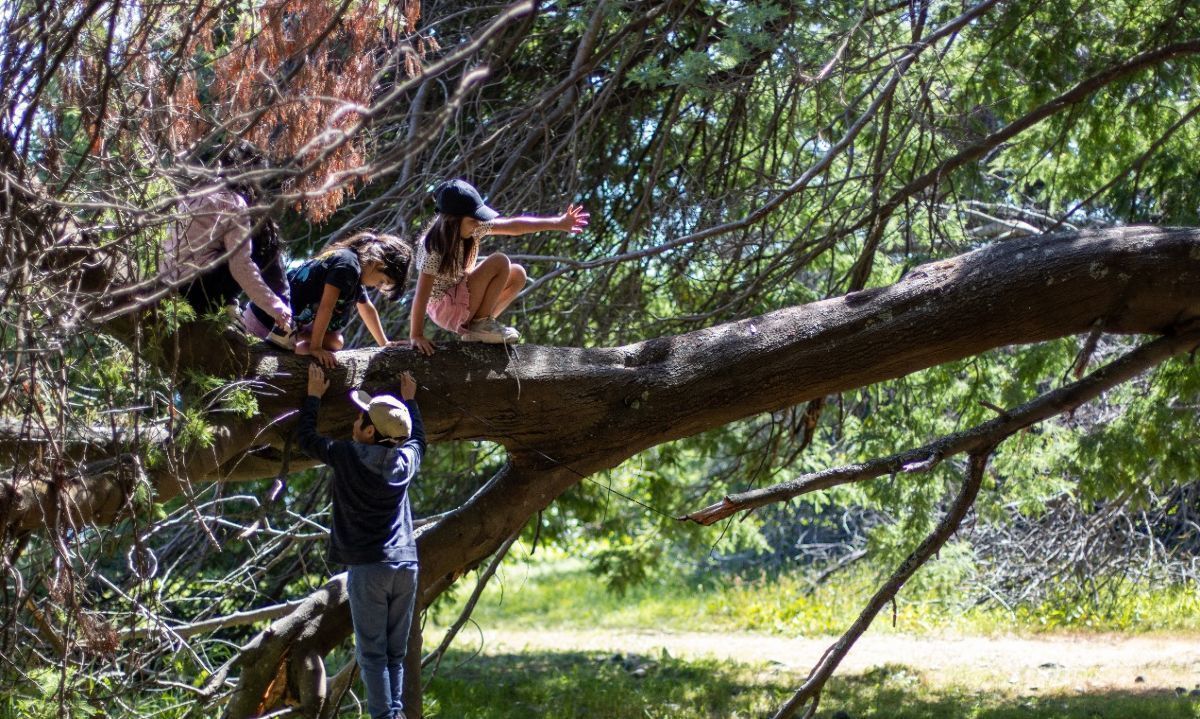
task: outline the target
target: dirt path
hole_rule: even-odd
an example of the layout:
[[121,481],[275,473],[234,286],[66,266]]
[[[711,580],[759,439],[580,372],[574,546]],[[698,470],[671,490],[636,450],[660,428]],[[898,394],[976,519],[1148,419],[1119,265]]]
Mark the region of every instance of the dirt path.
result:
[[[1200,686],[1200,637],[1099,635],[1033,638],[1009,637],[971,637],[937,638],[869,633],[858,642],[842,664],[842,673],[858,673],[886,665],[906,665],[934,683],[969,681],[977,686],[1019,691],[1172,690],[1179,686],[1189,690]],[[833,638],[788,638],[770,635],[682,633],[615,630],[586,631],[490,630],[484,630],[484,653],[493,654],[529,650],[580,650],[658,656],[664,648],[674,657],[727,659],[747,663],[766,662],[780,671],[807,672],[833,642]]]

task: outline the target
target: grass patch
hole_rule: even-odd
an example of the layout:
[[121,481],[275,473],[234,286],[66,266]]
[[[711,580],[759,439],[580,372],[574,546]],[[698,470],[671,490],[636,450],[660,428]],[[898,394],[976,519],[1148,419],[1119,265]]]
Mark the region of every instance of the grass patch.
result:
[[[581,652],[530,652],[477,656],[451,651],[439,676],[432,681],[426,696],[428,716],[486,719],[605,717],[609,719],[665,719],[758,718],[771,715],[803,680],[802,676],[765,665],[756,666],[711,660],[687,661],[666,656],[618,655]],[[1133,693],[1118,691],[1095,694],[1034,696],[980,690],[966,685],[934,685],[918,673],[897,664],[856,676],[833,678],[827,688],[818,717],[921,719],[1180,719],[1200,717],[1200,701],[1168,692]]]
[[426,697],[428,714],[432,717],[484,717],[491,719],[591,717],[651,719],[673,717],[740,717],[759,716],[768,710],[782,687],[760,686],[754,672],[712,660],[688,662],[664,656],[613,655],[583,652],[527,652],[476,657],[458,668],[445,669],[467,658],[467,654],[449,653],[441,675],[430,684]]
[[[602,581],[588,572],[582,561],[568,558],[506,566],[489,587],[472,617],[482,625],[516,628],[652,628],[675,631],[747,631],[809,636],[839,634],[854,620],[879,581],[879,574],[865,567],[848,570],[815,589],[798,573],[749,581],[736,578],[691,582],[678,575],[659,576],[620,595],[607,590]],[[956,633],[988,636],[1016,632],[1033,633],[1058,630],[1132,633],[1158,631],[1200,632],[1200,594],[1194,585],[1134,588],[1102,606],[1072,606],[1065,601],[1006,609],[995,602],[976,604],[980,590],[938,580],[936,573],[924,578],[919,576],[898,597],[895,628],[881,617],[871,631],[913,633]],[[443,607],[435,623],[444,623],[455,609]],[[468,581],[459,592],[460,599],[470,589]]]

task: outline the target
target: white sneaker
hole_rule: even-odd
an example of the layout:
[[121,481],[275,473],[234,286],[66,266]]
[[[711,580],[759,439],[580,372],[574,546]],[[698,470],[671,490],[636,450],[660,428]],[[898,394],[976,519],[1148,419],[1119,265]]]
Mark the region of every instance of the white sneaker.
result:
[[514,327],[504,325],[494,318],[489,318],[486,320],[490,323],[490,327],[501,334],[504,342],[515,342],[519,340],[521,335]]
[[468,325],[467,332],[462,335],[462,341],[496,344],[514,342],[520,340],[520,334],[515,328],[504,326],[494,319],[490,318],[482,318],[472,322]]
[[279,327],[273,326],[268,335],[264,338],[267,342],[287,351],[294,351],[296,345],[295,340],[293,335],[283,332]]
[[510,326],[500,325],[505,343],[514,343],[520,340],[521,336],[518,330]]

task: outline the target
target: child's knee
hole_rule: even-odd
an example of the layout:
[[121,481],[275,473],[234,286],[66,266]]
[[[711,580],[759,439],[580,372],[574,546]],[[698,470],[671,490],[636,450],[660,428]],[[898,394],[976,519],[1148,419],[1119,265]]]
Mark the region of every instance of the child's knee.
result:
[[344,338],[341,332],[335,331],[326,332],[323,343],[324,348],[331,351],[341,350],[344,345]]
[[515,263],[511,263],[509,269],[509,285],[514,285],[519,287],[523,287],[527,280],[527,274],[525,268],[521,265]]
[[512,264],[509,258],[504,253],[494,253],[485,260],[485,264],[489,265],[492,270],[502,277],[508,275]]

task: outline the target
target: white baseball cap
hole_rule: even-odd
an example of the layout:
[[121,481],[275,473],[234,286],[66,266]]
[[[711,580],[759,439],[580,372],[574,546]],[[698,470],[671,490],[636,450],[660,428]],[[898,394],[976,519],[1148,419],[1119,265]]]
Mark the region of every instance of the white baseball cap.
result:
[[412,426],[410,414],[406,406],[396,397],[389,395],[380,395],[373,397],[361,390],[353,390],[350,394],[351,401],[367,414],[379,434],[386,438],[406,439],[410,436]]

